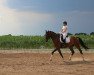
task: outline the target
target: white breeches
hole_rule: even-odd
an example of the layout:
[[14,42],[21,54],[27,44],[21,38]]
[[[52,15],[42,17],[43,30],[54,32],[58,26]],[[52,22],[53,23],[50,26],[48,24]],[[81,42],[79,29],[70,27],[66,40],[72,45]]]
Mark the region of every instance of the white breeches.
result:
[[67,33],[63,33],[63,39],[65,39],[67,35]]
[[67,35],[66,31],[65,33],[59,32],[59,33],[63,35],[63,39],[65,39]]

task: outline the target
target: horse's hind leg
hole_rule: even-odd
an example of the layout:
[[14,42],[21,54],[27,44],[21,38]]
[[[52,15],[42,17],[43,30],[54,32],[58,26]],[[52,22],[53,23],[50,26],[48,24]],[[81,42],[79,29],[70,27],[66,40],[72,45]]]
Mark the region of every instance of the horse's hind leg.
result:
[[85,61],[84,58],[83,53],[79,45],[75,45],[80,52],[81,56],[83,59],[83,61]]
[[85,61],[82,50],[79,48],[80,53],[82,58],[83,58],[83,61]]
[[71,59],[75,52],[74,53],[73,47],[68,48],[71,50],[71,54],[69,58],[70,61]]
[[51,62],[52,60],[52,58],[55,51],[57,51],[57,49],[54,49],[51,54],[50,59]]

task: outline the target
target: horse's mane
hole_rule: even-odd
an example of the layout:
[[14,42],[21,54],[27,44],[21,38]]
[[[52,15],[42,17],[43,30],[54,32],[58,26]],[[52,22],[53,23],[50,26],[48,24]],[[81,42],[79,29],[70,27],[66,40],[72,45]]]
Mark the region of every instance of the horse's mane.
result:
[[61,35],[58,33],[56,33],[52,31],[47,31],[53,34],[53,36],[56,36],[54,37]]

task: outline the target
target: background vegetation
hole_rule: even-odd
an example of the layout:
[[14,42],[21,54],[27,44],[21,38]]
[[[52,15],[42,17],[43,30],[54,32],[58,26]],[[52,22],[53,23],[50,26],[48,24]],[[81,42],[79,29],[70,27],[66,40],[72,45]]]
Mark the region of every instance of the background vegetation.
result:
[[[44,49],[42,48],[46,49],[53,48],[53,44],[51,40],[50,40],[47,42],[45,42],[45,37],[43,36],[22,36],[24,35],[17,36],[13,36],[10,34],[8,35],[0,36],[0,49]],[[89,48],[94,48],[94,33],[93,32],[91,33],[88,35],[89,34],[80,33],[76,33],[75,36],[77,36],[83,39],[83,40]],[[70,32],[69,35],[73,36],[75,35],[72,35]]]

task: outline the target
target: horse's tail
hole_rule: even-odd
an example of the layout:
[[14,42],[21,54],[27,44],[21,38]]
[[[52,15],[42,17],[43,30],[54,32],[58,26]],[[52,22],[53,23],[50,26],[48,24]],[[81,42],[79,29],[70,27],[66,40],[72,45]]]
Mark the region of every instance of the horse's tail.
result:
[[85,44],[81,38],[77,37],[78,38],[81,45],[85,50],[89,49]]

